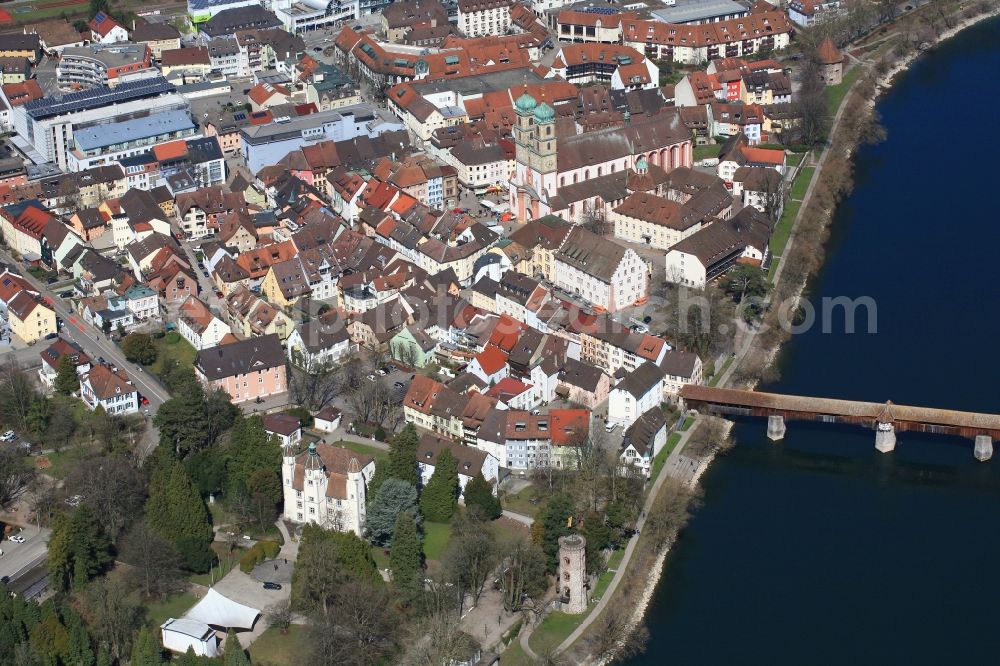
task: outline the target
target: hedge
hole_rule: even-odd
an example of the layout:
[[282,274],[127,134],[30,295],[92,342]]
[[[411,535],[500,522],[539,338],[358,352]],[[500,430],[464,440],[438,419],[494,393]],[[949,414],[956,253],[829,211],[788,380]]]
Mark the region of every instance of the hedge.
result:
[[249,573],[259,564],[267,560],[275,559],[280,551],[280,546],[276,541],[265,540],[257,543],[252,547],[240,558],[239,563],[240,569],[245,573]]
[[277,557],[280,551],[280,545],[274,541],[269,540],[267,541],[261,541],[256,545],[262,548],[265,558],[269,560],[274,559]]

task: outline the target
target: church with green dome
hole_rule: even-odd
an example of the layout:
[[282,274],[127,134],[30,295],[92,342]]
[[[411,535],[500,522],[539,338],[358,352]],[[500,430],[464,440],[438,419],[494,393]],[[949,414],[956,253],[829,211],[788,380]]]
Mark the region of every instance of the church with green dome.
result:
[[543,98],[538,100],[526,91],[513,102],[517,120],[512,130],[515,146],[515,165],[509,185],[509,206],[517,220],[523,222],[555,213],[576,224],[588,213],[611,202],[601,197],[627,193],[632,184],[660,181],[672,169],[691,166],[693,159],[692,137],[675,109],[664,110],[661,114],[636,118],[626,115],[621,125],[581,133],[572,113],[561,113]]

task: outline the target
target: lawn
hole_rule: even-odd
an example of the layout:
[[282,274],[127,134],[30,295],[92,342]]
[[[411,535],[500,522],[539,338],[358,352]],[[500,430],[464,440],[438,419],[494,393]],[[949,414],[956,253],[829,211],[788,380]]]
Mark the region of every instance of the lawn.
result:
[[389,556],[383,548],[378,546],[372,546],[371,553],[379,570],[389,569]]
[[185,340],[177,334],[176,340],[172,342],[167,342],[175,337],[169,333],[160,339],[153,338],[153,342],[158,352],[157,360],[149,367],[150,371],[158,377],[162,376],[164,368],[169,360],[176,359],[181,366],[193,366],[197,351]]
[[786,165],[790,167],[798,166],[803,160],[806,154],[807,153],[786,153]]
[[[43,473],[53,478],[63,480],[67,475],[89,452],[86,448],[75,447],[37,457],[27,456],[27,461],[32,465],[37,467]],[[49,467],[38,467],[39,462],[43,463],[42,458],[46,458],[49,463]]]
[[790,198],[795,201],[802,201],[805,196],[815,171],[815,167],[803,167],[796,176],[791,189]]
[[172,596],[163,601],[154,601],[146,604],[147,614],[147,618],[150,624],[158,629],[167,619],[174,618],[179,618],[193,606],[199,599],[193,592],[184,592]]
[[588,613],[573,615],[560,612],[553,612],[547,616],[531,635],[529,641],[532,650],[537,654],[545,654],[559,645],[579,626],[588,615]]
[[249,654],[253,664],[265,664],[279,666],[292,666],[306,662],[308,642],[305,638],[306,627],[301,625],[290,625],[287,634],[283,634],[275,627],[269,627],[261,635],[249,648]]
[[425,521],[423,525],[424,533],[424,552],[426,560],[440,560],[446,547],[451,534],[451,530],[450,525],[446,524]]
[[237,548],[230,554],[228,544],[216,541],[212,543],[211,547],[215,554],[218,562],[209,573],[192,575],[188,578],[190,582],[208,587],[217,582],[230,572],[234,566],[238,565],[238,561],[245,551],[245,549]]
[[768,278],[772,279],[779,263],[778,259],[781,257],[789,238],[795,220],[802,203],[798,201],[790,201],[786,204],[781,218],[775,228],[770,240],[770,250],[772,257]]
[[334,446],[339,446],[355,452],[372,456],[376,459],[376,465],[388,459],[388,453],[381,449],[368,445],[356,442],[344,440],[340,440],[331,444]]
[[669,436],[663,448],[658,455],[654,458],[651,479],[656,479],[670,454],[676,446],[682,436],[680,432],[672,432]]
[[685,420],[681,425],[680,430],[685,431],[690,428],[694,421],[694,417],[688,416]]
[[532,666],[535,662],[529,658],[520,645],[519,641],[515,639],[502,654],[501,659],[502,666]]
[[717,157],[721,151],[722,145],[720,144],[711,144],[707,145],[695,146],[693,150],[693,156],[695,161],[699,161],[706,158]]
[[529,485],[516,493],[503,495],[502,504],[504,509],[523,515],[534,517],[538,510],[539,503],[532,504],[530,500],[533,498],[541,500],[542,496],[537,488],[532,485]]
[[709,383],[710,386],[716,386],[730,366],[733,362],[733,358],[734,357],[730,356],[719,370],[714,375]]
[[854,66],[844,75],[841,83],[833,86],[828,86],[826,90],[831,115],[835,115],[842,103],[848,91],[861,72],[864,68],[860,66]]

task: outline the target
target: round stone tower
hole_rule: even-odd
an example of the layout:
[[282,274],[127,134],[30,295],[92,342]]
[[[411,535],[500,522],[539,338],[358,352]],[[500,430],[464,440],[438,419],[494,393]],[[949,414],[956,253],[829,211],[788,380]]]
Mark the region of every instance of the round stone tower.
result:
[[588,603],[588,592],[586,568],[585,539],[582,535],[573,534],[559,538],[559,555],[558,590],[563,612],[571,614],[578,614],[586,611]]

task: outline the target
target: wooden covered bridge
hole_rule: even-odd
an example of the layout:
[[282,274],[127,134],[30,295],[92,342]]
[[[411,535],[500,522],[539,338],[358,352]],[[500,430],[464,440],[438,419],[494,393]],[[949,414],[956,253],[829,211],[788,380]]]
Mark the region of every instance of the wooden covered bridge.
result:
[[687,407],[703,412],[730,415],[768,417],[768,437],[781,440],[785,433],[785,420],[811,420],[833,423],[849,423],[871,428],[876,431],[876,448],[887,453],[895,448],[895,431],[911,431],[958,436],[975,439],[975,458],[986,461],[992,454],[992,440],[1000,435],[1000,415],[901,405],[890,402],[878,403],[789,395],[694,385],[685,385],[679,394]]

